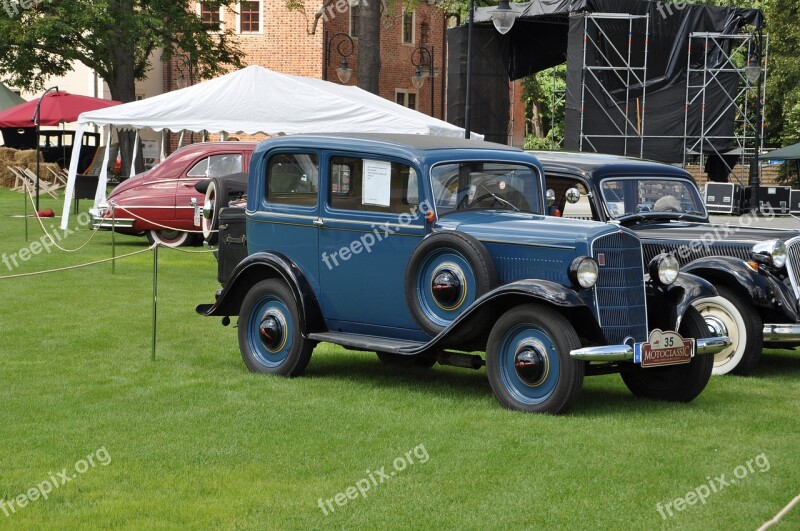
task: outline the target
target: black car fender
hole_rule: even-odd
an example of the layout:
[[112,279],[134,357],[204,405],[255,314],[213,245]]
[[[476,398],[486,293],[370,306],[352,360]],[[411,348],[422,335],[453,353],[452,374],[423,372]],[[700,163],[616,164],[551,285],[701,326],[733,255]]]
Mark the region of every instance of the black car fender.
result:
[[[458,331],[464,328],[481,329],[480,333],[474,344],[470,345],[475,350],[485,349],[485,345],[494,322],[508,310],[521,304],[538,303],[546,305],[563,314],[572,323],[582,342],[593,344],[601,344],[605,342],[605,337],[591,310],[575,290],[552,281],[532,279],[526,279],[509,283],[498,287],[483,295],[461,314],[429,344],[431,348],[447,348],[448,344],[448,337],[457,335]],[[488,315],[496,317],[488,323],[484,316]],[[488,308],[489,312],[481,311]]]
[[280,278],[291,288],[302,317],[304,335],[312,331],[320,331],[324,329],[321,311],[316,297],[307,279],[299,267],[282,254],[273,252],[258,252],[248,256],[236,266],[214,304],[203,304],[196,307],[197,313],[206,316],[222,316],[226,317],[239,315],[242,302],[252,286],[260,281],[271,278]]
[[753,270],[743,260],[734,257],[720,256],[697,259],[683,267],[681,272],[686,272],[703,278],[715,285],[725,285],[734,289],[760,309],[762,314],[766,311],[771,317],[777,314],[783,316],[791,322],[796,322],[798,318],[797,305],[788,289],[782,283],[767,272]]
[[697,276],[681,272],[677,279],[673,284],[666,286],[658,285],[648,277],[646,283],[648,322],[650,331],[656,328],[664,330],[678,330],[682,319],[689,306],[697,299],[717,296],[717,291],[709,281]]

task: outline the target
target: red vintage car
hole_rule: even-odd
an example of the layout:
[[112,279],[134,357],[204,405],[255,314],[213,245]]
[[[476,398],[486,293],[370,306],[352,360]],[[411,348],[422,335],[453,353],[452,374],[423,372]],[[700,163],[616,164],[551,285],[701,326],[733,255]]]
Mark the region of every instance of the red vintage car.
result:
[[200,232],[200,212],[205,195],[195,190],[195,184],[202,180],[247,171],[252,153],[257,143],[241,142],[211,142],[188,145],[179,149],[154,168],[127,180],[115,188],[108,197],[106,203],[91,211],[95,227],[114,230],[127,234],[145,234],[150,242],[172,247],[183,245],[196,233]]

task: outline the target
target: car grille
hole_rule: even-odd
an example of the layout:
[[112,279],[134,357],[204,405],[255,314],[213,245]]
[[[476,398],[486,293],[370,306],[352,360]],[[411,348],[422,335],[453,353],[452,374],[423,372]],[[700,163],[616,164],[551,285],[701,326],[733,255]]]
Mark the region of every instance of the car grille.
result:
[[[644,262],[645,267],[656,255],[665,252],[672,252],[682,266],[701,258],[716,256],[730,256],[749,261],[753,243],[743,243],[713,242],[709,245],[702,244],[702,240],[692,240],[681,243],[675,242],[643,242]],[[693,247],[692,242],[697,242]]]
[[594,288],[596,302],[598,310],[598,319],[607,340],[613,344],[620,344],[629,336],[638,342],[646,341],[648,334],[646,301],[642,263],[642,249],[639,239],[625,232],[619,232],[597,238],[592,245],[593,258],[600,264],[598,281]]
[[800,298],[800,236],[789,240],[785,243],[787,251],[787,268],[794,293],[796,297]]

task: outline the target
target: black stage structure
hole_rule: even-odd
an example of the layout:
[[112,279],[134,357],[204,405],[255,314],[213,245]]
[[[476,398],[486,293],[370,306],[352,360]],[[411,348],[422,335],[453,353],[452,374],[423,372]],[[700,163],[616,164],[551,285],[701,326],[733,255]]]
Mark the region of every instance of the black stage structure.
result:
[[[729,172],[733,162],[759,144],[760,118],[753,120],[753,105],[742,115],[742,103],[755,93],[763,104],[763,77],[766,73],[765,46],[761,31],[764,20],[761,10],[631,0],[538,0],[510,5],[521,14],[509,34],[501,35],[494,31],[489,16],[494,7],[476,9],[473,40],[472,129],[497,142],[507,143],[509,118],[508,82],[566,62],[567,68],[565,149],[645,157],[670,163],[687,163],[687,156],[700,157],[707,166],[722,165],[721,173]],[[463,126],[467,30],[465,25],[448,30],[448,121]],[[746,80],[745,71],[751,62],[759,67],[757,79]]]

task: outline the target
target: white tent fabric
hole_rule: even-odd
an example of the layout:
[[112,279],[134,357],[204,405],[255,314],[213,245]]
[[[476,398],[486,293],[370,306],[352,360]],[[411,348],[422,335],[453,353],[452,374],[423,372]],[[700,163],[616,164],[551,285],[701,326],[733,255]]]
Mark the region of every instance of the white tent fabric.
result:
[[[327,132],[403,133],[463,137],[464,129],[405,107],[353,86],[345,86],[317,79],[282,74],[257,66],[245,68],[199,84],[142,100],[80,114],[74,145],[80,146],[85,128],[91,123],[100,126],[113,126],[119,129],[143,129],[221,133],[265,134]],[[77,170],[79,150],[74,150],[70,166],[61,228],[66,230]],[[100,178],[95,207],[105,199],[106,180],[104,171]],[[474,139],[482,139],[481,135],[473,133]]]

